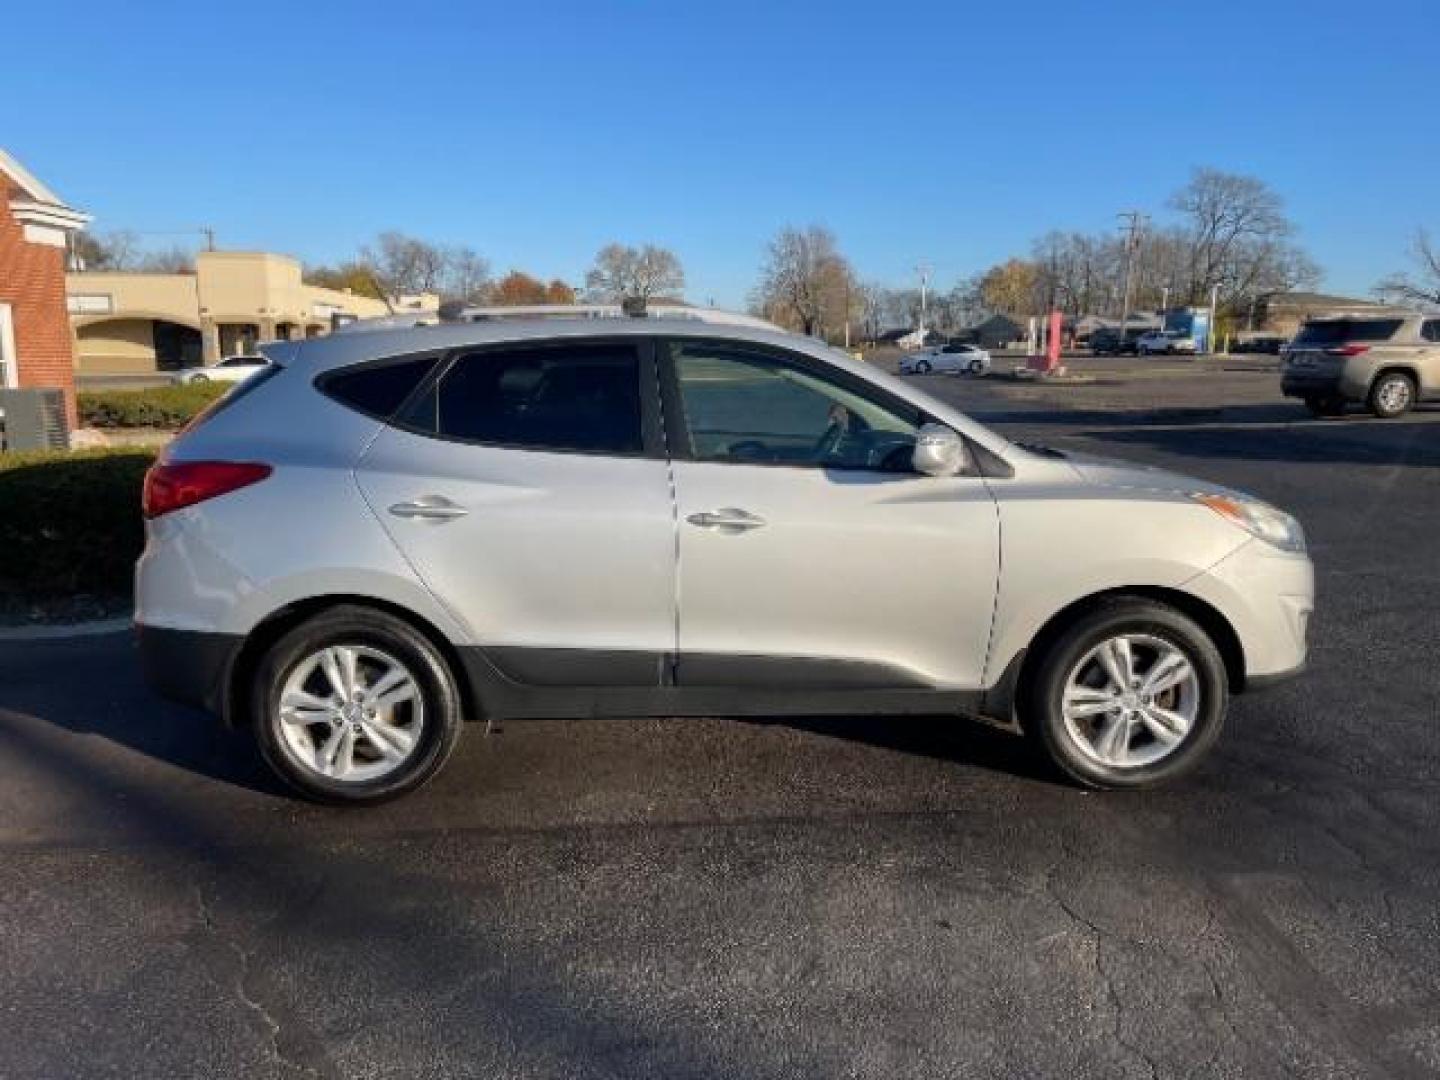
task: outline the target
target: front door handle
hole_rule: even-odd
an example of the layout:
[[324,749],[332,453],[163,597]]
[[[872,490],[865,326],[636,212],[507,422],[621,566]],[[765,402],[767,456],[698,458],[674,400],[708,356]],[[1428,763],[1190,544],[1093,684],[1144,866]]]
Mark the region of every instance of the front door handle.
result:
[[442,496],[434,495],[426,495],[412,501],[396,503],[389,507],[389,513],[400,518],[438,521],[449,521],[465,516],[469,513],[465,508]]
[[723,532],[740,532],[762,527],[766,524],[765,519],[741,509],[731,507],[709,512],[702,512],[689,515],[686,520],[697,527],[718,529]]

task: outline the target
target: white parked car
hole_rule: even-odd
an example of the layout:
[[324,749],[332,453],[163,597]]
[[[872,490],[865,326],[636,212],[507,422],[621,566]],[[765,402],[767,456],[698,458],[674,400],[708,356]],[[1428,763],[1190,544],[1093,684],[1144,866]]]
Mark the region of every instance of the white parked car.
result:
[[949,344],[902,356],[899,364],[899,374],[957,373],[976,375],[987,374],[991,367],[991,357],[987,350],[968,344]]
[[136,622],[141,660],[154,687],[251,730],[273,770],[302,793],[329,802],[369,803],[396,796],[433,776],[455,747],[463,720],[620,716],[977,715],[1020,726],[1065,774],[1091,787],[1140,788],[1175,778],[1201,761],[1220,734],[1231,696],[1299,672],[1304,663],[1314,575],[1298,522],[1241,492],[1153,469],[1016,444],[908,384],[812,339],[692,311],[689,318],[493,319],[488,309],[447,324],[266,344],[272,362],[169,444],[144,481],[147,545],[138,565]]
[[270,364],[263,355],[238,355],[224,358],[215,365],[205,365],[183,369],[173,375],[173,382],[177,384],[212,382],[239,382],[267,368]]
[[1140,356],[1159,354],[1196,354],[1198,345],[1193,337],[1181,331],[1152,331],[1140,337],[1137,342],[1137,350]]

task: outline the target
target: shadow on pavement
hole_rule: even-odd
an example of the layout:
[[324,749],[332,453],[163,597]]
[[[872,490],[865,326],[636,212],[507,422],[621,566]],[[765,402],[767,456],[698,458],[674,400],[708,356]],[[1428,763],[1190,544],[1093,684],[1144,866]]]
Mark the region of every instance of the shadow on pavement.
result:
[[205,713],[175,705],[150,694],[142,683],[138,661],[131,648],[116,648],[116,635],[62,642],[8,643],[0,651],[0,712],[10,711],[31,716],[73,733],[95,736],[199,775],[264,794],[288,794],[265,767],[251,738],[243,731],[227,729]]
[[1070,788],[1039,756],[1024,737],[996,729],[981,722],[947,716],[927,717],[864,716],[860,717],[768,718],[752,719],[744,722],[782,726],[810,734],[840,739],[892,751],[978,767],[1024,779]]
[[1127,408],[1043,407],[1034,409],[1012,408],[988,408],[982,405],[960,406],[969,416],[985,424],[1014,424],[1019,426],[1078,425],[1131,427],[1161,427],[1219,423],[1269,425],[1309,420],[1308,414],[1294,403],[1265,402],[1245,405]]
[[1429,467],[1440,466],[1440,425],[1423,421],[1378,421],[1361,419],[1354,421],[1323,421],[1283,428],[1253,429],[1232,425],[1166,430],[1140,424],[1128,429],[1091,430],[1080,433],[1087,439],[1132,446],[1147,446],[1178,456],[1206,459],[1234,459],[1304,463]]

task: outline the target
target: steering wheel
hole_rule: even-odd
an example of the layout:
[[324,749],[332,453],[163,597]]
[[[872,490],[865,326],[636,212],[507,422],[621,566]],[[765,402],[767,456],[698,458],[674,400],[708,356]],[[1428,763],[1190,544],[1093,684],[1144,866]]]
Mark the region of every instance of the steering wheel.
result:
[[822,462],[836,454],[842,445],[847,435],[857,435],[869,431],[871,426],[864,418],[837,403],[832,409],[839,410],[840,416],[835,416],[813,446],[812,452],[816,459]]

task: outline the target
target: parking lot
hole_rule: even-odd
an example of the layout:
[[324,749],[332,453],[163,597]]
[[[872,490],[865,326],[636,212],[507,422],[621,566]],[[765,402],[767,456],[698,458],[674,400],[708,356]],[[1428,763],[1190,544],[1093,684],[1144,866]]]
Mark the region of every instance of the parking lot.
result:
[[923,385],[1013,437],[1165,466],[1252,491],[1297,514],[1308,529],[1320,592],[1306,677],[1237,702],[1221,745],[1193,778],[1157,793],[1092,795],[1054,780],[1011,735],[949,720],[531,722],[490,737],[472,728],[444,774],[422,792],[371,812],[325,810],[290,800],[268,779],[247,739],[146,695],[126,634],[0,645],[0,953],[4,958],[0,1076],[641,1077],[1421,1077],[1440,1073],[1440,409],[1381,423],[1361,414],[1318,422],[1281,397],[1267,362],[1171,361],[1074,361],[1096,381],[1067,387],[925,375]]

